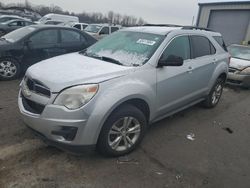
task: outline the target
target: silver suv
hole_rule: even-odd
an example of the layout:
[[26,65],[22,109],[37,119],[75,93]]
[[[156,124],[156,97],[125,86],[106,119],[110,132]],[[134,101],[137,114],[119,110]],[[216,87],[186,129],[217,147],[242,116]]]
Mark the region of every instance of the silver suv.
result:
[[110,156],[118,156],[126,154],[135,149],[143,138],[149,124],[158,121],[202,101],[205,107],[211,108],[216,106],[222,94],[224,84],[228,73],[229,55],[215,39],[222,36],[218,33],[191,27],[162,26],[148,26],[129,28],[116,32],[93,45],[86,50],[81,52],[64,55],[43,61],[29,68],[22,82],[18,101],[20,110],[25,123],[49,144],[70,151],[83,151],[87,148],[96,148],[103,154]]

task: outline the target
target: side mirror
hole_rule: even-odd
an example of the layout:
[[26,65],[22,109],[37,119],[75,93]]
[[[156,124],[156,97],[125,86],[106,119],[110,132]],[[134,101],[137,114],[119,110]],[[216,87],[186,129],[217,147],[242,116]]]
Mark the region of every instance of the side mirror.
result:
[[184,62],[183,58],[178,56],[172,55],[171,55],[166,59],[161,58],[158,63],[158,67],[171,66],[182,66]]

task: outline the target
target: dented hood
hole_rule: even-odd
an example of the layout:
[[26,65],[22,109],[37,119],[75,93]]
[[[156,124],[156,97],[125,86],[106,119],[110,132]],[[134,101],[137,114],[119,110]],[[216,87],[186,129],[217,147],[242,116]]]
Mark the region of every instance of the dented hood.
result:
[[134,69],[134,67],[127,67],[114,64],[85,56],[78,53],[69,54],[56,57],[43,61],[32,66],[27,70],[26,76],[32,79],[39,81],[49,88],[53,92],[58,92],[67,87],[80,84],[97,83],[103,82],[112,79],[126,75]]

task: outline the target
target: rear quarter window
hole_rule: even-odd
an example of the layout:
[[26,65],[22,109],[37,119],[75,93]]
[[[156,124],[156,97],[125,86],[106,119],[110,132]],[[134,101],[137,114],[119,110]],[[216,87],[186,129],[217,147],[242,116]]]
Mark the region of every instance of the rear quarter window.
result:
[[193,59],[194,58],[202,57],[204,56],[211,55],[216,53],[216,49],[215,48],[209,40],[209,39],[203,36],[191,36],[192,52]]
[[223,36],[213,36],[213,37],[222,48],[226,51],[228,51],[224,41],[222,37]]

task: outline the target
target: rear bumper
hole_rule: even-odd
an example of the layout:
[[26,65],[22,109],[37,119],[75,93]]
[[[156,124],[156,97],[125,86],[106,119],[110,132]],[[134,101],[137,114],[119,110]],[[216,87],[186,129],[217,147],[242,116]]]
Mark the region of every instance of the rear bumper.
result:
[[232,73],[229,73],[228,76],[227,83],[231,85],[243,87],[250,88],[250,75],[244,75]]

